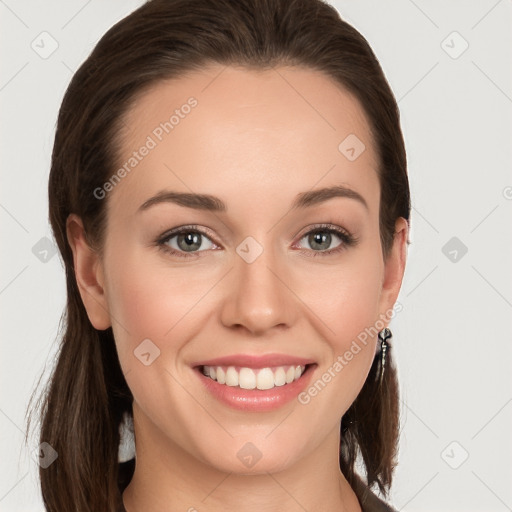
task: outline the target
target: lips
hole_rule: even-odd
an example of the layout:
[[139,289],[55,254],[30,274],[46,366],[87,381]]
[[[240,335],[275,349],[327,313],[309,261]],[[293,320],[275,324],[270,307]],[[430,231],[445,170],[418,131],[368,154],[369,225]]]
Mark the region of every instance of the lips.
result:
[[313,368],[317,366],[313,360],[282,354],[252,355],[240,354],[196,362],[193,366],[206,389],[216,398],[222,402],[232,407],[248,411],[269,411],[279,407],[293,400],[307,385],[311,378]]
[[302,358],[290,355],[280,354],[254,355],[242,354],[237,354],[213,359],[200,361],[193,364],[194,367],[207,366],[223,366],[246,367],[254,369],[259,369],[268,367],[287,366],[303,366],[314,363],[315,361],[311,359]]

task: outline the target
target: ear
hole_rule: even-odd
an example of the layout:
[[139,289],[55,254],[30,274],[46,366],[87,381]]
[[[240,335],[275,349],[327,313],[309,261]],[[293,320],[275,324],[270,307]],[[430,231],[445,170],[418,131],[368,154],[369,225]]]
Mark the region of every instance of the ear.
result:
[[407,254],[408,232],[408,224],[405,218],[399,217],[395,224],[395,232],[391,249],[385,262],[384,271],[384,276],[382,284],[380,302],[380,312],[383,314],[393,308],[398,296],[401,286],[404,273]]
[[104,289],[104,285],[102,263],[98,253],[91,248],[86,240],[85,231],[82,221],[76,214],[70,214],[67,220],[66,226],[68,242],[73,252],[73,257],[75,276],[82,300],[91,323],[97,330],[104,330],[111,326],[109,310]]

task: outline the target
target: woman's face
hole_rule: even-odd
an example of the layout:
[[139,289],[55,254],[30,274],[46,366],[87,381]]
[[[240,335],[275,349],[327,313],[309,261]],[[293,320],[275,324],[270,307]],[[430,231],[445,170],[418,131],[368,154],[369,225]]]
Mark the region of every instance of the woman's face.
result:
[[406,228],[402,221],[391,256],[384,262],[379,234],[379,198],[378,161],[367,118],[356,100],[318,71],[285,67],[262,71],[216,66],[153,87],[142,95],[126,115],[117,169],[125,168],[95,195],[109,203],[103,256],[91,268],[98,285],[82,292],[91,321],[100,330],[112,325],[121,366],[133,396],[138,451],[181,454],[229,472],[274,472],[285,468],[322,446],[338,442],[340,419],[357,396],[367,376],[376,350],[375,328],[388,321],[402,279]]

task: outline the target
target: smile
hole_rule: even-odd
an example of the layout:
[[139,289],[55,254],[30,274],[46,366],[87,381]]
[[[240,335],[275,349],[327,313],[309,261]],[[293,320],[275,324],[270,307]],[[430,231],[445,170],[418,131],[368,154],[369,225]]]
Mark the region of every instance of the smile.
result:
[[268,367],[254,369],[249,367],[221,366],[212,366],[204,365],[201,370],[204,375],[215,381],[219,384],[249,390],[257,389],[260,390],[268,390],[276,387],[285,386],[292,383],[300,378],[305,371],[306,365],[299,365]]
[[302,357],[290,354],[266,353],[268,354],[234,354],[208,359],[193,362],[191,366],[210,397],[219,402],[232,408],[249,412],[263,412],[275,410],[294,400],[308,385],[313,376],[318,365],[314,359]]

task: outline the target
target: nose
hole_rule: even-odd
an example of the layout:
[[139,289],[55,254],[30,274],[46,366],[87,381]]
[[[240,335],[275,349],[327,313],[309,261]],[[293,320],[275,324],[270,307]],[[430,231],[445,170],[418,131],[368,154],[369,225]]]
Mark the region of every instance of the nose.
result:
[[284,262],[278,263],[270,250],[263,250],[262,254],[254,261],[249,263],[241,257],[236,256],[234,269],[230,273],[229,281],[221,313],[221,320],[226,327],[234,328],[246,331],[256,336],[267,335],[269,331],[289,327],[294,323],[299,312],[299,308],[292,292],[287,284],[287,275]]

